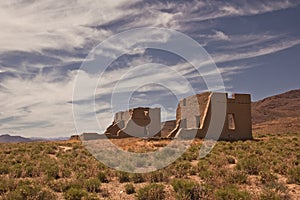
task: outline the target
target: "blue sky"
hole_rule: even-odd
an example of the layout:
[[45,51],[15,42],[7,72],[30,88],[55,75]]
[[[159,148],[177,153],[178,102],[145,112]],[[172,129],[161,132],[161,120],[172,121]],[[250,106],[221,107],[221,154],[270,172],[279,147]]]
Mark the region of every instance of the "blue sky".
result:
[[[176,1],[145,1],[135,0],[105,1],[56,1],[52,0],[38,1],[27,1],[14,0],[0,3],[0,108],[0,134],[49,137],[68,136],[76,132],[73,119],[72,108],[74,104],[84,107],[86,95],[82,95],[81,101],[72,101],[73,88],[76,77],[79,73],[88,80],[99,78],[79,69],[82,62],[91,50],[102,41],[118,33],[135,28],[146,27],[156,27],[173,29],[183,33],[197,41],[210,55],[215,62],[221,73],[226,89],[230,93],[252,93],[252,100],[258,100],[271,95],[299,88],[300,38],[300,1],[294,1]],[[188,69],[186,62],[170,53],[151,49],[126,55],[117,59],[109,66],[105,84],[111,86],[117,83],[120,74],[125,74],[130,67],[150,63],[160,63],[165,65],[174,66],[180,71]],[[170,89],[157,85],[150,85],[142,86],[134,92],[130,102],[131,106],[144,105],[163,105],[165,119],[173,118],[177,100]],[[106,124],[112,119],[103,120],[100,114],[109,110],[110,91],[105,88],[97,88],[96,95],[96,112],[99,116],[99,120]],[[200,93],[206,89],[201,78],[188,74],[187,78]],[[168,77],[163,72],[161,78]],[[156,73],[151,69],[148,73]],[[87,110],[86,115],[90,114]]]

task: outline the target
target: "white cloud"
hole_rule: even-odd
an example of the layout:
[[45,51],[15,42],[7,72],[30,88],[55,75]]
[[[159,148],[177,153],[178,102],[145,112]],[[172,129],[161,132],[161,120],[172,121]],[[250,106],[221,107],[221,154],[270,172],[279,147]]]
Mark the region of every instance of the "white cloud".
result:
[[118,19],[123,16],[129,15],[133,11],[130,9],[123,10],[121,6],[133,4],[137,0],[125,0],[109,2],[103,1],[56,1],[52,0],[29,2],[22,2],[16,1],[0,2],[0,24],[1,28],[0,37],[0,52],[11,51],[40,51],[44,49],[55,49],[72,50],[75,48],[82,48],[88,41],[101,41],[112,33],[103,29],[99,30],[91,27],[106,23]]
[[214,39],[215,38],[219,40],[230,40],[230,37],[223,32],[221,31],[215,31]]
[[[203,21],[211,19],[215,19],[219,18],[237,16],[248,16],[261,14],[289,8],[294,7],[300,3],[296,1],[290,1],[286,0],[284,1],[246,1],[242,3],[237,2],[233,1],[229,3],[225,1],[211,1],[210,4],[205,4],[202,2],[198,1],[194,3],[189,4],[184,8],[186,13],[187,13],[188,17],[186,15],[182,20],[186,22],[197,21]],[[187,12],[190,10],[192,12]]]
[[228,53],[224,53],[224,51],[221,52],[223,53],[216,53],[212,55],[213,58],[216,63],[226,62],[238,60],[247,59],[255,57],[262,56],[278,52],[295,46],[300,44],[300,39],[287,39],[279,41],[274,41],[274,43],[265,44],[263,47],[261,45],[255,46],[250,49],[245,50],[241,50],[239,53],[239,49],[235,49],[235,51]]
[[[72,81],[55,83],[47,81],[47,77],[40,75],[31,80],[13,78],[3,81],[3,84],[9,92],[0,92],[0,100],[1,98],[0,106],[2,109],[2,115],[0,121],[8,117],[15,119],[6,123],[1,123],[0,127],[1,133],[12,133],[17,132],[20,134],[30,136],[48,136],[46,137],[62,136],[68,134],[74,133],[74,130],[72,114],[72,105],[66,102],[70,101],[72,96],[72,89],[73,85]],[[69,74],[72,78],[75,74]]]

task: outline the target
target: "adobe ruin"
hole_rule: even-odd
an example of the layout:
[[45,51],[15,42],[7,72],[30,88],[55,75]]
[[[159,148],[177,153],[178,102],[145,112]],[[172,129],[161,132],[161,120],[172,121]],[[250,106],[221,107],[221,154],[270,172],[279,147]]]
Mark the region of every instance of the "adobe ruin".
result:
[[[193,130],[197,130],[196,138],[204,138],[208,130],[209,124],[215,122],[211,122],[212,108],[211,98],[212,94],[217,94],[210,92],[203,93],[188,97],[181,100],[178,105],[176,113],[176,126],[174,130],[167,136],[172,138],[175,137],[179,130],[180,129]],[[252,139],[251,105],[251,98],[250,94],[233,94],[231,98],[229,98],[227,93],[218,93],[218,95],[223,95],[224,102],[217,102],[220,104],[226,104],[226,115],[222,131],[219,137],[219,140],[245,140]]]
[[113,138],[122,138],[134,136],[135,137],[160,137],[161,123],[161,112],[160,108],[156,108],[138,107],[139,108],[134,108],[127,111],[122,111],[115,114],[113,123],[109,126],[105,132],[106,136]]
[[227,93],[222,93],[204,92],[206,93],[197,94],[180,100],[176,112],[176,119],[161,123],[161,112],[160,108],[153,108],[141,107],[119,112],[115,114],[113,123],[106,129],[105,134],[108,138],[142,137],[151,138],[151,137],[170,138],[175,138],[179,131],[196,131],[196,138],[205,138],[209,126],[211,122],[212,110],[212,105],[211,98],[214,93],[222,97],[222,102],[217,102],[220,104],[226,104],[226,115],[222,131],[218,139],[221,140],[245,140],[252,139],[251,104],[251,98],[250,94],[233,94],[231,98],[229,98]]

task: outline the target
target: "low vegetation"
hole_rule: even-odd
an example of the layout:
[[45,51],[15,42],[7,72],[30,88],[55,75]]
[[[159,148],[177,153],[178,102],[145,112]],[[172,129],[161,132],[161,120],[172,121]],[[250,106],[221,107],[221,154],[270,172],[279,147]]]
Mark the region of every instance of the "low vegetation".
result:
[[[288,133],[282,134],[255,135],[256,140],[248,141],[226,142],[218,142],[212,152],[202,160],[197,159],[199,149],[201,145],[201,140],[196,140],[186,153],[174,163],[158,171],[144,174],[133,174],[117,171],[107,167],[98,161],[84,148],[80,142],[43,142],[8,144],[0,144],[0,200],[37,199],[68,199],[72,200],[81,199],[136,199],[141,200],[176,199],[181,200],[198,199],[297,199],[300,195],[300,142],[298,134]],[[165,145],[167,141],[139,141],[123,142],[129,146],[123,147],[134,151],[154,150]],[[141,143],[140,147],[137,143]]]

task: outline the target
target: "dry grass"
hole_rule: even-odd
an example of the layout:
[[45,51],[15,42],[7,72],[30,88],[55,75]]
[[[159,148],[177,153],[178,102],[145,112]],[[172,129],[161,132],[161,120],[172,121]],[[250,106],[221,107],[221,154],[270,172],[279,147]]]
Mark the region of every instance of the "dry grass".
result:
[[[58,199],[75,199],[81,196],[86,199],[138,199],[137,193],[141,194],[153,195],[158,192],[162,192],[159,187],[151,184],[155,183],[163,186],[163,197],[170,200],[175,199],[196,199],[201,198],[210,199],[297,199],[300,195],[299,171],[300,145],[299,134],[294,133],[278,134],[262,134],[254,133],[254,141],[219,142],[208,156],[200,160],[196,159],[202,140],[195,140],[190,148],[182,157],[172,164],[156,172],[138,175],[118,172],[103,165],[90,155],[79,142],[72,141],[58,142],[44,142],[9,144],[0,144],[0,199]],[[128,151],[140,152],[153,151],[168,144],[170,140],[154,141],[129,138],[120,140],[111,140],[117,145]],[[132,183],[136,192],[128,195],[125,188],[128,183]]]

